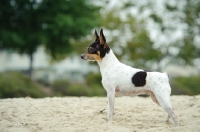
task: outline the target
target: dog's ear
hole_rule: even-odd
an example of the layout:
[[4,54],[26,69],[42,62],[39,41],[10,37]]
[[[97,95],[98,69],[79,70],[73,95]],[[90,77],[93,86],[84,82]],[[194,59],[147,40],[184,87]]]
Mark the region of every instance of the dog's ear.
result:
[[104,46],[105,48],[106,46],[106,40],[103,33],[103,29],[101,29],[100,32],[100,44]]
[[95,28],[95,34],[94,32],[95,40],[96,41],[100,40],[99,39],[99,36]]
[[107,44],[106,41],[105,37],[103,33],[103,29],[101,29],[100,32],[100,40],[99,38],[100,42],[100,43],[104,48],[107,53],[109,53],[110,49]]

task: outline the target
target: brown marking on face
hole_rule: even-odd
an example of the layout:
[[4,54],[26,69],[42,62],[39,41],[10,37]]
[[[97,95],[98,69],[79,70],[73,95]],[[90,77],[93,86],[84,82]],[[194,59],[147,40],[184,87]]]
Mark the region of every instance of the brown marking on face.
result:
[[87,53],[84,55],[84,59],[86,60],[90,60],[99,61],[101,60],[100,53],[98,50],[97,54],[93,54]]

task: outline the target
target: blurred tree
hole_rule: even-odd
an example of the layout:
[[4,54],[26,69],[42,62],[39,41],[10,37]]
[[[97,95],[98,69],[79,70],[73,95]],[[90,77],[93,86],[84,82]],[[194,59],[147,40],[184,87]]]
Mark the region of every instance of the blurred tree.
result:
[[[159,70],[159,66],[156,67],[153,63],[156,64],[160,62],[164,56],[159,49],[154,48],[154,44],[150,39],[148,31],[146,30],[145,23],[143,20],[140,21],[130,14],[132,13],[128,11],[129,6],[125,4],[124,6],[119,7],[113,6],[115,7],[108,7],[105,5],[109,5],[106,0],[105,2],[107,3],[102,4],[101,17],[100,15],[101,21],[101,26],[105,29],[104,32],[108,45],[111,47],[118,59],[127,64],[137,67],[148,69]],[[83,39],[82,43],[74,41],[75,45],[81,45],[77,47],[79,47],[82,45],[88,46],[94,39],[93,36],[94,30],[91,36],[87,36]],[[85,52],[85,47],[84,50],[80,49],[76,50],[80,52]]]
[[166,9],[172,13],[175,12],[180,12],[184,14],[180,15],[182,14],[178,14],[178,15],[174,13],[175,16],[173,16],[181,19],[180,23],[184,24],[186,27],[183,31],[183,38],[182,40],[178,40],[176,46],[181,49],[178,55],[179,55],[179,58],[181,58],[185,64],[193,64],[193,60],[195,59],[199,59],[200,55],[200,1],[196,0],[185,0],[185,4],[180,8],[178,8],[178,4],[179,5],[181,1],[176,1],[176,5],[172,5],[166,1]]
[[97,18],[99,7],[90,4],[89,0],[60,0],[58,1],[48,0],[2,0],[0,2],[0,48],[1,48],[28,54],[30,58],[30,75],[31,75],[33,59],[33,53],[37,50],[38,46],[44,44],[49,54],[51,55],[53,59],[60,59],[64,57],[72,51],[72,47],[70,43],[70,39],[78,39],[82,36],[87,34],[94,26],[98,25],[98,16]]
[[[110,33],[107,37],[109,45],[110,45],[115,52],[117,56],[122,62],[127,63],[130,65],[137,67],[149,69],[159,70],[159,67],[152,67],[154,62],[159,63],[163,56],[159,50],[159,49],[154,48],[154,44],[151,40],[148,32],[145,27],[145,23],[142,19],[141,21],[137,19],[128,12],[127,13],[127,9],[126,5],[119,8],[114,8],[109,10],[109,12],[105,13],[104,14],[101,20],[103,25]],[[121,11],[121,15],[119,15],[120,13]]]
[[150,18],[158,25],[159,29],[155,30],[159,30],[160,36],[165,36],[166,42],[166,52],[170,58],[170,62],[171,62],[182,65],[194,65],[194,60],[199,60],[200,54],[200,13],[199,15],[200,9],[200,1],[196,0],[171,1],[166,0],[162,2],[161,2],[160,6],[159,6],[161,10],[159,12],[157,7],[159,2],[151,0],[145,3],[144,5],[139,8],[142,14],[148,11],[150,12],[148,16]]

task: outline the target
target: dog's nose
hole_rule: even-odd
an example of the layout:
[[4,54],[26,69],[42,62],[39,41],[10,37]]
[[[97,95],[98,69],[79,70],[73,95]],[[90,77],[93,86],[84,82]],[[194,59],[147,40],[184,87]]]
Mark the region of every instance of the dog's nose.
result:
[[81,59],[83,59],[84,55],[83,53],[81,56]]

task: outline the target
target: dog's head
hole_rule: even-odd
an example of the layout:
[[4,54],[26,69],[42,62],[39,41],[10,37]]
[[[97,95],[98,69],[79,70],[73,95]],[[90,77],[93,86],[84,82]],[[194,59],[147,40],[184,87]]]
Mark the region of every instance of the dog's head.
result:
[[96,31],[96,29],[94,34],[95,38],[95,41],[92,43],[90,45],[87,50],[87,52],[81,55],[81,59],[89,61],[101,61],[106,54],[109,53],[110,49],[107,44],[106,41],[105,37],[103,33],[103,29],[101,29],[100,34],[100,38],[99,36]]

